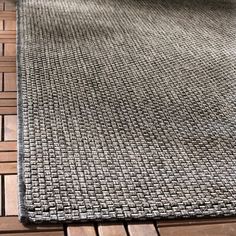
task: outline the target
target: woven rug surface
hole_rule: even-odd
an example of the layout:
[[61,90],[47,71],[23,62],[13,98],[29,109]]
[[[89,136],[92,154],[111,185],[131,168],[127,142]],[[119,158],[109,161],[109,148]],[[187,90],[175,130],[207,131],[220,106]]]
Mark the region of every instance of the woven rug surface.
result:
[[21,222],[56,222],[175,218],[236,215],[236,94],[235,3],[230,0],[164,0],[18,0],[18,48],[19,122],[19,201]]

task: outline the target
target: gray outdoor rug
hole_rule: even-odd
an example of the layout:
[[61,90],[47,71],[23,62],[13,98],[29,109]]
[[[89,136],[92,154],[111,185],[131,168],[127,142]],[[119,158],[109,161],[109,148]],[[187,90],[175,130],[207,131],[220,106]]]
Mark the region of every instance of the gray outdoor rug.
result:
[[104,220],[153,219],[236,215],[236,52],[235,3],[229,0],[90,0],[18,0],[18,71],[19,99],[19,193],[20,217],[23,222],[51,222]]

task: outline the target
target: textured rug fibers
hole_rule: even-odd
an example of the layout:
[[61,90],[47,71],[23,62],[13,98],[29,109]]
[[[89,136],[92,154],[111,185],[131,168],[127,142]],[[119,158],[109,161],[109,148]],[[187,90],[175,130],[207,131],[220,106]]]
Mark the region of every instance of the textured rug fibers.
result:
[[187,0],[19,0],[17,9],[18,33],[19,137],[19,197],[20,217],[22,222],[58,222],[174,218],[236,215],[236,95],[235,3],[230,0]]

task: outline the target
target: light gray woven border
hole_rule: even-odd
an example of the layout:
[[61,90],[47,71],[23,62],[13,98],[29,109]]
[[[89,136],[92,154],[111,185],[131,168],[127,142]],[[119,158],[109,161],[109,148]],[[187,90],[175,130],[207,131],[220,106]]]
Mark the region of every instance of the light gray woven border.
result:
[[19,9],[22,0],[17,0],[16,5],[16,32],[17,30],[16,39],[17,52],[16,59],[16,66],[17,74],[16,72],[17,80],[17,162],[18,184],[18,202],[19,220],[24,223],[28,222],[27,221],[27,218],[25,209],[24,204],[25,193],[24,178],[24,156],[23,129],[24,124],[23,113],[23,99],[22,95],[21,78],[21,31],[20,33],[21,18]]

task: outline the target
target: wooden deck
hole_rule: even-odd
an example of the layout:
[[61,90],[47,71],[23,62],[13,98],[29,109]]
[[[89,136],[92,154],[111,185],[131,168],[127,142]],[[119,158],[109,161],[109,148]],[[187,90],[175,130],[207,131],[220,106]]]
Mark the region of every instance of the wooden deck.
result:
[[23,235],[28,236],[61,236],[65,235],[72,236],[204,236],[236,236],[236,218],[207,219],[201,220],[183,220],[177,221],[145,222],[140,223],[136,222],[128,223],[93,224],[61,225],[50,225],[24,226],[18,221],[17,214],[17,176],[16,157],[17,153],[16,140],[16,110],[16,50],[16,21],[15,4],[14,0],[0,0],[0,235],[17,236]]

